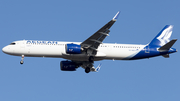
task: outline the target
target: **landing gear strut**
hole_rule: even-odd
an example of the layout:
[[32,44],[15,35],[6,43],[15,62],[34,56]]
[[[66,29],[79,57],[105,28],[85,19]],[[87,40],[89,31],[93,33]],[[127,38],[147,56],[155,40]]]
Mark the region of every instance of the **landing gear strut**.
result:
[[24,62],[23,59],[24,61],[24,55],[20,56],[22,57],[20,63],[21,64],[25,63]]
[[92,56],[89,57],[89,62],[93,63],[94,61],[94,57]]

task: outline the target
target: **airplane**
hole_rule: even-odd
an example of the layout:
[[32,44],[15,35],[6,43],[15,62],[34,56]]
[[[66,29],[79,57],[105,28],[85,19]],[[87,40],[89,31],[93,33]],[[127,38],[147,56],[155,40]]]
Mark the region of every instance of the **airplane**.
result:
[[106,59],[107,60],[132,60],[148,58],[159,56],[164,56],[162,57],[169,58],[169,54],[177,52],[177,49],[173,48],[171,48],[173,45],[177,40],[177,39],[170,40],[173,28],[173,25],[166,25],[151,42],[145,45],[131,44],[121,44],[103,43],[103,41],[109,34],[111,26],[116,22],[120,12],[116,12],[118,13],[112,18],[114,19],[111,20],[86,40],[82,42],[71,42],[55,41],[51,41],[29,40],[25,40],[15,41],[6,46],[2,49],[3,52],[7,54],[17,56],[21,56],[21,59],[20,64],[24,64],[24,57],[42,57],[63,58],[68,60],[62,61],[60,63],[60,69],[63,71],[76,71],[76,69],[80,67],[84,68],[86,73],[93,72],[98,72],[100,69],[101,65],[100,63],[96,69],[94,66],[94,61],[98,61]]

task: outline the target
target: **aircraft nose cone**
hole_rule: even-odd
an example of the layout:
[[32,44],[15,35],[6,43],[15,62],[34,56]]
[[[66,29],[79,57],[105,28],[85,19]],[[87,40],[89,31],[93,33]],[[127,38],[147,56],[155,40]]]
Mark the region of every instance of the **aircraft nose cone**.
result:
[[1,50],[5,53],[9,52],[8,51],[8,47],[7,46],[5,47]]
[[5,54],[6,47],[3,47],[2,50]]

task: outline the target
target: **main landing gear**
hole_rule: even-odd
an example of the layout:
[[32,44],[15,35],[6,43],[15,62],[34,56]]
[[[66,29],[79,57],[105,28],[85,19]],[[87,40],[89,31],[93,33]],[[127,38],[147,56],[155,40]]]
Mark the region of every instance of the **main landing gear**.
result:
[[24,55],[20,56],[22,57],[20,63],[21,64],[25,63],[24,62],[23,59],[24,61]]
[[89,57],[89,62],[93,63],[94,61],[94,57],[92,56]]
[[88,67],[86,67],[85,72],[88,73],[90,72],[90,68]]
[[85,67],[86,67],[85,70],[86,73],[89,73],[91,70],[93,66],[94,61],[94,57],[92,56],[89,57],[89,62],[87,63]]

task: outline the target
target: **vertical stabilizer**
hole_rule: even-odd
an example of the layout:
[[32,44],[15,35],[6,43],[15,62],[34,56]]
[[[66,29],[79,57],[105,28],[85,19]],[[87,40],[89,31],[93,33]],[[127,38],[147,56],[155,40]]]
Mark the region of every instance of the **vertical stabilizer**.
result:
[[158,34],[150,43],[149,46],[162,46],[169,42],[170,41],[171,33],[172,35],[173,25],[166,25]]

